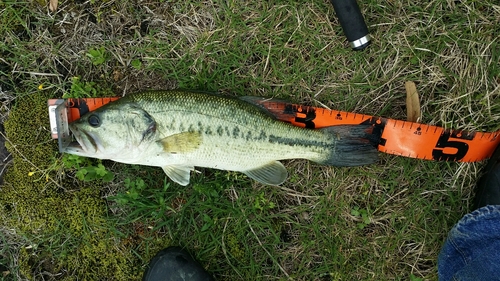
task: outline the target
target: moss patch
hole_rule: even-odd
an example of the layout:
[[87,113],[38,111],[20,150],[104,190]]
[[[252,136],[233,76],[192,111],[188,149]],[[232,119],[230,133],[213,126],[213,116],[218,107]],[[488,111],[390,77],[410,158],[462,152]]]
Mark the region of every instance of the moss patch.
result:
[[25,245],[19,252],[20,271],[26,278],[37,279],[42,272],[48,272],[54,275],[55,280],[70,280],[83,276],[89,280],[125,280],[136,279],[141,271],[140,264],[117,235],[113,225],[107,215],[106,201],[101,198],[100,191],[102,187],[99,183],[84,183],[62,173],[56,142],[50,139],[49,124],[46,101],[51,96],[43,93],[19,98],[5,125],[6,134],[9,141],[6,146],[13,156],[13,164],[5,176],[5,185],[1,187],[0,198],[0,224],[13,229],[27,237],[32,245]]

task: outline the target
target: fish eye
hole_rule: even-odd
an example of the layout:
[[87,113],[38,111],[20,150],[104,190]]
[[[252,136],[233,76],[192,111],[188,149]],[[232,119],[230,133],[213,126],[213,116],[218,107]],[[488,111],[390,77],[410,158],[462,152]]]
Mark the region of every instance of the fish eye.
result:
[[93,114],[89,116],[88,121],[89,125],[93,127],[99,127],[100,125],[100,119],[97,115]]

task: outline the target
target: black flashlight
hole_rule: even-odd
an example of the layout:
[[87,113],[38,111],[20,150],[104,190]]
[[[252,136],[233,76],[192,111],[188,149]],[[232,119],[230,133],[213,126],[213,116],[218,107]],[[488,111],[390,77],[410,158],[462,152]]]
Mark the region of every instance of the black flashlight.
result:
[[343,30],[345,35],[351,46],[355,50],[361,50],[368,46],[370,42],[370,37],[367,26],[362,15],[356,0],[330,0],[333,5],[336,14],[338,18]]

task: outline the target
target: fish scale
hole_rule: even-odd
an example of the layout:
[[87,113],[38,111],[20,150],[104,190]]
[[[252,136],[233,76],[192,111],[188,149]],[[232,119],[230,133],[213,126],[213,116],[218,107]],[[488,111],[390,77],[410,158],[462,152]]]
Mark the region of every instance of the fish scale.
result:
[[[266,184],[280,184],[287,178],[287,171],[278,160],[301,158],[310,160],[321,164],[337,166],[353,166],[374,163],[377,159],[377,151],[369,136],[371,127],[364,125],[339,126],[317,130],[301,128],[277,120],[268,112],[244,99],[200,92],[180,91],[146,91],[127,96],[104,106],[82,117],[69,125],[78,142],[70,153],[133,164],[138,164],[161,167],[171,179],[182,185],[188,185],[190,172],[196,166],[243,172],[252,178]],[[92,126],[91,117],[94,123],[99,120],[98,126]]]
[[[166,137],[170,135],[184,132],[191,127],[203,135],[204,143],[196,152],[189,153],[187,157],[192,157],[204,162],[203,165],[208,165],[214,161],[213,154],[213,143],[222,143],[226,147],[232,148],[220,151],[221,155],[230,154],[225,160],[230,160],[224,168],[236,168],[240,160],[235,154],[241,150],[241,155],[248,155],[253,149],[260,152],[254,157],[256,165],[260,164],[264,161],[270,161],[280,157],[284,159],[299,158],[322,160],[327,152],[327,143],[331,142],[326,135],[318,131],[308,130],[304,133],[304,129],[295,127],[286,123],[278,122],[259,108],[238,99],[213,95],[202,95],[198,93],[184,92],[154,92],[147,98],[138,98],[132,99],[152,116],[158,123],[168,124],[171,119],[173,123],[171,129],[166,126],[162,128],[161,137]],[[270,136],[284,136],[298,141],[292,146],[276,142],[273,144],[270,140]],[[199,129],[199,123],[204,127],[216,126],[216,130],[223,129],[224,133],[215,135],[206,134],[203,129]],[[305,150],[301,149],[300,140],[305,143],[322,141],[323,147],[318,146]],[[246,135],[253,135],[257,131],[259,136],[250,140],[256,145],[250,146]],[[265,134],[264,128],[270,129],[271,133]]]

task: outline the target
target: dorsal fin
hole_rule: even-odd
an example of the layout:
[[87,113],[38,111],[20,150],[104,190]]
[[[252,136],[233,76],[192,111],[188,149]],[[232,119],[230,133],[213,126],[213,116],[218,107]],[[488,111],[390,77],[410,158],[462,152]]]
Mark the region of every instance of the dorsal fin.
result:
[[244,96],[238,98],[242,100],[258,107],[264,112],[270,116],[276,119],[286,119],[289,117],[289,113],[285,113],[283,109],[284,109],[286,104],[292,104],[288,101],[274,98],[267,98],[251,96]]

